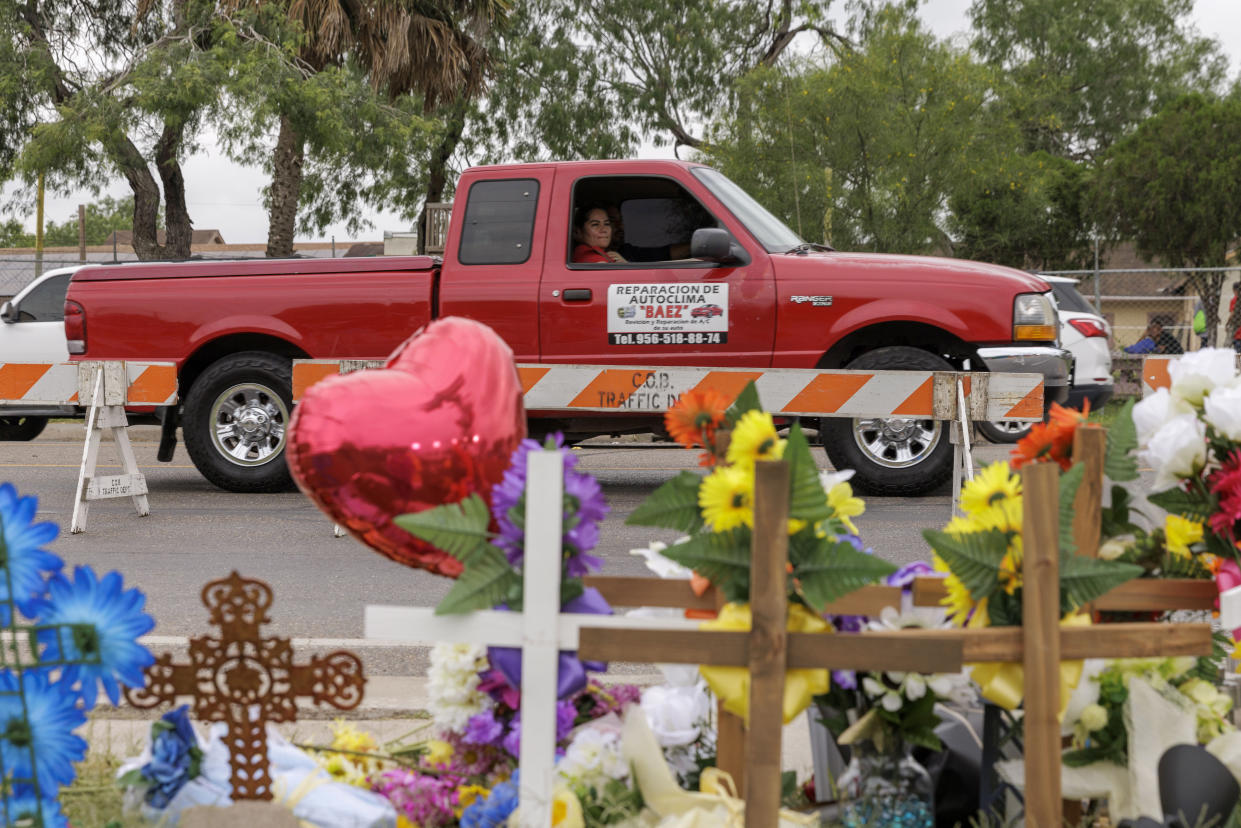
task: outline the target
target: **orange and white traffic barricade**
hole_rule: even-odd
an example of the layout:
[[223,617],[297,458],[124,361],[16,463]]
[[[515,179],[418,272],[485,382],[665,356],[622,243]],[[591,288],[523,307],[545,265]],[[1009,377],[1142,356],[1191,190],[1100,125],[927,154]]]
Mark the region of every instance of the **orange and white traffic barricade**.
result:
[[[130,496],[140,517],[149,514],[146,479],[138,468],[127,433],[126,406],[166,406],[177,402],[177,379],[175,363],[112,361],[83,361],[74,363],[0,363],[0,405],[77,405],[87,408],[86,432],[70,530],[73,534],[85,531],[90,501]],[[122,464],[123,474],[99,476],[95,474],[102,432],[110,431]]]
[[[1038,374],[918,371],[854,371],[846,370],[568,365],[539,363],[517,365],[527,411],[662,413],[686,391],[712,389],[732,400],[752,380],[767,411],[777,416],[862,418],[903,418],[951,421],[954,447],[954,510],[963,478],[972,476],[969,437],[972,421],[1012,420],[1034,422],[1043,419],[1043,376]],[[293,391],[296,402],[310,385],[329,375],[383,366],[383,360],[294,360]]]

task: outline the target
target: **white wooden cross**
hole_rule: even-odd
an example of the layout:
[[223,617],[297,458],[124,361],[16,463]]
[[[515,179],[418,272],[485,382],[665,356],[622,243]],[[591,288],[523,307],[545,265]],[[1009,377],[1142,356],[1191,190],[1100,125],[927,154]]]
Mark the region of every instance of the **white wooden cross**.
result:
[[528,453],[523,613],[488,610],[462,614],[436,616],[433,609],[389,606],[367,606],[365,617],[365,637],[414,644],[433,642],[463,642],[499,647],[522,647],[520,771],[520,807],[522,828],[546,828],[550,825],[554,775],[558,662],[558,651],[578,649],[578,631],[583,627],[602,628],[698,630],[698,622],[682,619],[625,617],[559,613],[562,537],[563,461],[559,451],[536,451]]

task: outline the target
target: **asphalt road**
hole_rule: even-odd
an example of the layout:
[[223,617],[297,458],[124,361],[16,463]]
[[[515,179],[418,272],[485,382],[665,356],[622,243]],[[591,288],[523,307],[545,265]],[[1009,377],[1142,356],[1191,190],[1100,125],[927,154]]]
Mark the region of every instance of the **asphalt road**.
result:
[[[39,496],[39,518],[60,524],[63,533],[50,547],[68,565],[89,564],[100,572],[116,569],[148,595],[147,608],[157,620],[154,643],[178,650],[177,639],[210,631],[199,593],[205,583],[234,571],[266,581],[276,592],[269,633],[312,640],[321,647],[345,646],[357,650],[371,675],[415,676],[425,671],[425,651],[374,646],[363,640],[363,611],[366,604],[433,605],[448,591],[450,581],[392,562],[350,538],[334,538],[331,521],[299,493],[237,494],[221,491],[200,476],[180,447],[172,463],[156,462],[157,428],[131,428],[136,457],[149,485],[150,516],[137,518],[129,498],[93,502],[86,533],[68,535],[83,435],[81,424],[52,424],[40,439],[27,443],[0,443],[0,481],[11,481],[22,494]],[[596,554],[605,560],[605,574],[650,574],[630,549],[674,538],[676,533],[624,525],[624,519],[652,490],[682,469],[697,469],[695,454],[669,445],[597,440],[577,448],[582,468],[598,477],[611,507]],[[867,498],[867,513],[856,520],[865,541],[883,557],[897,564],[930,557],[920,530],[941,527],[949,519],[950,493],[946,485],[941,493],[919,498]],[[119,457],[106,438],[100,452],[100,473],[119,473]],[[976,446],[976,463],[1006,458],[1008,446]]]

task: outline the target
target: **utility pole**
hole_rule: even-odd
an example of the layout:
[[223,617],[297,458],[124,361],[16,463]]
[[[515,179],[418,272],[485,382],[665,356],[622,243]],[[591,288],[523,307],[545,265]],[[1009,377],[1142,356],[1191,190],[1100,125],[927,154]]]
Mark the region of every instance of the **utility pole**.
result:
[[42,275],[43,267],[43,253],[44,241],[43,237],[44,223],[44,174],[39,173],[37,181],[37,206],[36,229],[35,258],[35,279]]
[[85,205],[78,204],[78,225],[79,247],[79,259],[81,263],[86,263],[86,250]]

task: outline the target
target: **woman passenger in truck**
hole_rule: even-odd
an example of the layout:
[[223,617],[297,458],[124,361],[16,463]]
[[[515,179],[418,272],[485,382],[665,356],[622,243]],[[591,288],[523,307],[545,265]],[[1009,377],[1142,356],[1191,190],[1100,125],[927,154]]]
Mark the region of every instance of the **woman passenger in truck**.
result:
[[578,209],[573,222],[573,240],[575,244],[572,254],[572,262],[577,263],[603,263],[626,262],[619,252],[606,250],[612,241],[612,225],[606,209],[600,206],[586,205]]

